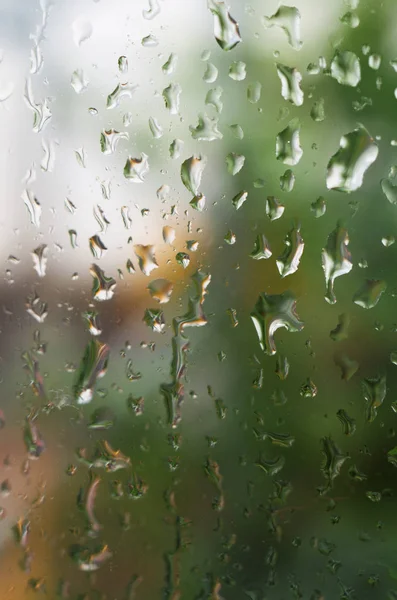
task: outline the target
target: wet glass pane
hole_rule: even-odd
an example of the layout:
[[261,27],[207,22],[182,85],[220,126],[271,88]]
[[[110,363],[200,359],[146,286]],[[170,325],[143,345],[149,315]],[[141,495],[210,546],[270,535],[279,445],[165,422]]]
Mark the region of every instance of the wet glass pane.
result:
[[0,599],[47,598],[51,600],[249,600],[397,598],[396,520],[397,318],[397,206],[397,82],[396,3],[392,0],[298,0],[284,5],[271,0],[0,0],[1,251],[0,456]]

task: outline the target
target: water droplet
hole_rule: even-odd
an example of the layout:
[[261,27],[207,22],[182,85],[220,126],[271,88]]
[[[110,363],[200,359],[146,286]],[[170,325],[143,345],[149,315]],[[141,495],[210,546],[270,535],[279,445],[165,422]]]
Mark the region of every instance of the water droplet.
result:
[[73,39],[76,46],[79,46],[90,38],[93,32],[93,28],[91,23],[83,17],[79,17],[74,21],[72,25],[73,35]]
[[366,309],[370,309],[376,306],[380,299],[380,298],[387,288],[386,282],[382,280],[367,279],[359,290],[354,294],[353,299],[354,303]]
[[107,228],[110,223],[107,219],[102,209],[98,204],[94,209],[94,216],[99,225],[101,229],[101,232],[106,232]]
[[321,469],[322,472],[327,481],[327,486],[325,492],[332,488],[334,480],[340,473],[341,468],[349,456],[345,454],[344,455],[331,437],[325,437],[321,439],[322,451],[324,459]]
[[113,129],[108,130],[102,130],[100,138],[100,145],[102,153],[106,155],[112,154],[116,151],[118,143],[122,140],[128,140],[129,136],[128,132],[119,132]]
[[331,304],[336,303],[336,297],[334,291],[334,280],[338,277],[349,273],[353,266],[351,259],[351,255],[348,249],[349,239],[347,230],[339,223],[335,230],[328,236],[327,245],[322,251],[322,264],[324,272],[327,291],[326,292],[325,299]]
[[331,76],[336,79],[339,84],[353,87],[357,86],[361,79],[361,71],[359,59],[355,53],[348,51],[341,51],[337,50],[331,62],[330,69]]
[[165,279],[158,279],[153,281],[148,285],[148,289],[152,298],[162,304],[168,303],[171,297],[173,290],[173,284],[169,280]]
[[190,262],[190,258],[188,254],[183,252],[180,252],[176,254],[175,258],[177,263],[179,264],[185,269],[189,266]]
[[351,417],[350,417],[344,409],[339,409],[336,414],[338,418],[342,425],[343,433],[348,436],[349,436],[353,435],[356,431],[356,420]]
[[127,82],[128,83],[122,83],[117,85],[115,89],[107,96],[107,100],[106,105],[108,109],[112,109],[120,105],[120,100],[124,97],[131,98],[134,92],[137,90],[138,86]]
[[132,222],[132,220],[130,216],[129,215],[129,207],[125,206],[122,206],[120,210],[121,210],[121,214],[124,226],[127,230],[131,228]]
[[204,71],[203,78],[204,82],[208,83],[212,83],[215,82],[218,76],[218,70],[215,65],[211,64],[213,63],[208,63],[206,66],[205,73]]
[[296,313],[296,300],[294,296],[291,292],[285,292],[278,295],[269,295],[265,293],[260,294],[251,317],[256,329],[262,350],[268,354],[273,355],[277,352],[274,339],[274,333],[280,328],[285,328],[290,332],[298,332],[302,330],[304,326]]
[[279,63],[276,64],[278,76],[281,82],[281,94],[284,99],[298,106],[302,105],[304,101],[304,94],[300,87],[300,84],[302,80],[302,76],[298,70]]
[[234,80],[237,81],[241,81],[245,79],[246,77],[246,64],[242,61],[235,61],[230,65],[229,70],[229,77]]
[[199,211],[197,212],[201,212],[204,210],[206,202],[206,198],[203,194],[199,193],[191,200],[189,204],[193,209]]
[[178,139],[174,139],[171,143],[169,149],[171,159],[178,159],[180,156],[183,150],[184,143],[182,140]]
[[48,123],[52,117],[52,113],[49,105],[50,101],[49,98],[44,98],[43,103],[36,103],[34,99],[31,85],[31,81],[29,78],[26,82],[25,89],[24,98],[29,108],[33,111],[34,115],[33,122],[33,131],[37,133],[41,132]]
[[118,58],[118,68],[120,73],[124,74],[128,72],[128,59],[126,56],[122,55]]
[[30,459],[38,459],[44,451],[46,447],[45,443],[40,433],[36,424],[38,413],[30,413],[25,420],[24,433],[23,433],[25,445]]
[[82,315],[87,325],[89,333],[94,336],[99,336],[102,332],[102,327],[100,326],[98,313],[94,310],[89,310]]
[[245,156],[241,155],[231,152],[226,157],[226,163],[228,171],[233,176],[240,172],[244,165],[245,161]]
[[388,247],[392,246],[395,242],[395,237],[393,236],[383,236],[381,240],[382,244],[386,247]]
[[163,135],[163,130],[161,126],[158,121],[154,117],[150,117],[149,120],[149,127],[152,134],[155,139],[160,139]]
[[158,0],[148,0],[149,5],[149,9],[143,9],[142,13],[144,18],[148,20],[151,20],[157,16],[160,12],[160,6]]
[[220,87],[215,87],[217,88],[210,89],[207,93],[205,100],[205,104],[213,106],[218,113],[221,113],[223,108],[223,104],[221,100],[222,92],[223,94],[223,89]]
[[254,248],[250,255],[253,259],[257,260],[266,259],[270,258],[272,256],[272,252],[268,241],[264,234],[258,234],[255,240],[254,244]]
[[276,261],[277,267],[282,278],[297,272],[304,249],[304,243],[300,231],[300,226],[296,226],[288,233],[284,242],[286,247],[283,253]]
[[324,98],[320,98],[318,101],[314,102],[310,112],[310,115],[313,121],[317,122],[321,122],[324,121],[325,117]]
[[265,472],[266,475],[273,476],[281,471],[285,464],[285,457],[281,455],[273,459],[267,459],[261,458],[259,461],[255,462],[255,466],[258,466],[261,470]]
[[178,60],[178,56],[174,53],[170,53],[169,57],[162,67],[162,70],[165,75],[169,75],[173,73],[175,71],[177,64]]
[[143,414],[144,404],[144,398],[143,396],[137,397],[133,397],[131,394],[127,399],[127,405],[129,409],[133,411],[133,412],[136,416],[140,416]]
[[298,118],[296,118],[289,122],[287,127],[278,134],[276,140],[276,158],[285,164],[291,166],[298,164],[303,155],[303,151],[300,145],[300,122]]
[[83,93],[87,88],[89,83],[89,82],[84,73],[80,68],[72,73],[71,80],[71,85],[76,93],[79,94]]
[[217,42],[223,51],[231,51],[241,40],[241,38],[238,24],[228,11],[228,8],[224,1],[216,0],[208,0],[208,7],[214,18],[214,35]]
[[351,11],[348,11],[341,17],[340,22],[344,24],[353,29],[357,28],[359,26],[360,22],[359,16],[355,12]]
[[97,340],[93,339],[87,344],[81,363],[74,388],[74,394],[78,404],[87,404],[93,399],[95,386],[98,379],[102,378],[105,374],[108,366],[109,354],[110,349],[108,345]]
[[35,249],[34,249],[32,253],[33,263],[34,268],[39,276],[40,277],[44,277],[46,273],[48,248],[47,244],[42,244]]
[[260,82],[256,81],[254,82],[249,84],[247,88],[247,98],[250,103],[254,104],[259,102],[261,96],[262,86]]
[[232,202],[233,206],[238,210],[240,209],[247,199],[248,197],[248,192],[247,192],[243,190],[237,194],[233,197]]
[[302,385],[300,389],[300,393],[301,397],[306,398],[313,398],[317,396],[318,391],[317,387],[314,383],[310,378],[307,378],[307,379]]
[[224,241],[229,245],[234,245],[236,242],[236,236],[235,234],[230,228],[224,237]]
[[350,323],[350,316],[344,313],[338,316],[338,323],[335,329],[331,330],[330,335],[331,339],[335,341],[341,341],[348,338],[348,330]]
[[41,218],[42,210],[41,206],[39,202],[31,190],[25,189],[21,196],[28,211],[31,223],[38,228],[40,227]]
[[175,240],[176,236],[176,232],[174,228],[170,226],[164,226],[163,229],[163,239],[165,243],[172,245]]
[[327,167],[327,178],[326,180],[327,188],[349,193],[360,188],[363,182],[364,175],[368,169],[374,162],[378,155],[378,146],[365,128],[361,124],[353,131],[343,136],[340,140],[340,148],[331,158]]
[[287,169],[284,174],[280,176],[280,188],[285,192],[291,192],[293,189],[295,185],[295,176],[291,169]]
[[240,140],[244,138],[244,132],[241,126],[237,124],[233,124],[229,127],[231,131],[235,138],[240,139]]
[[85,164],[86,155],[85,151],[83,147],[76,149],[75,151],[75,155],[77,162],[78,163],[80,167],[85,168],[86,165]]
[[270,28],[275,26],[281,28],[286,34],[290,46],[296,50],[299,50],[303,44],[300,38],[300,28],[301,16],[299,10],[295,7],[281,5],[275,14],[270,17],[263,17],[263,23],[266,28]]
[[379,69],[381,64],[382,58],[380,55],[376,54],[371,54],[368,59],[368,64],[370,68],[374,70],[378,70]]
[[138,262],[140,269],[144,275],[149,276],[154,269],[158,268],[158,264],[155,257],[155,249],[154,245],[135,245],[134,247],[135,253],[138,258]]
[[341,378],[345,381],[349,381],[355,374],[359,368],[359,363],[356,361],[343,354],[339,356],[335,356],[335,363],[341,370]]
[[107,249],[106,247],[98,235],[95,235],[89,238],[89,246],[94,258],[100,259],[103,255]]
[[165,328],[165,319],[163,311],[159,309],[146,309],[144,314],[143,321],[155,332],[162,333]]
[[386,380],[386,376],[378,376],[374,378],[369,378],[362,380],[362,387],[364,398],[366,405],[366,418],[368,422],[373,422],[376,418],[378,409],[382,405],[387,393]]
[[104,301],[109,300],[113,297],[115,288],[116,286],[116,282],[113,277],[107,277],[102,269],[93,263],[90,268],[90,273],[93,278],[93,286],[92,291],[94,300],[99,301]]
[[222,139],[223,135],[218,129],[218,119],[214,117],[212,118],[205,114],[199,114],[198,119],[198,124],[196,127],[190,126],[189,128],[193,139],[200,141],[204,141],[208,142],[220,139]]
[[277,355],[275,374],[276,373],[277,377],[283,381],[288,378],[289,368],[289,362],[287,357],[282,355],[282,354]]
[[134,158],[130,157],[128,158],[124,167],[124,177],[130,181],[136,183],[142,183],[145,181],[145,177],[149,170],[148,156],[144,153],[141,153],[141,158]]
[[397,185],[393,185],[391,181],[388,179],[382,179],[380,183],[381,184],[381,188],[384,194],[390,203],[394,205],[397,205]]
[[148,47],[150,48],[158,46],[159,41],[158,40],[153,34],[150,34],[142,38],[141,43],[143,47]]
[[77,564],[79,569],[84,572],[90,572],[98,570],[102,565],[112,557],[112,554],[107,545],[97,546],[92,550],[87,546],[83,546],[79,544],[73,544],[69,550],[69,554],[73,561]]
[[165,105],[172,115],[177,115],[179,111],[180,97],[182,90],[181,86],[178,84],[172,83],[164,89],[162,93],[164,99]]
[[278,219],[284,214],[285,207],[280,201],[280,200],[273,196],[268,196],[266,200],[266,213],[272,222],[273,221]]
[[184,161],[181,166],[181,178],[183,183],[188,190],[195,196],[198,194],[202,176],[204,169],[206,165],[207,161],[206,157],[201,155],[197,156],[194,155]]
[[43,323],[48,315],[48,304],[40,299],[35,290],[32,294],[27,297],[25,306],[27,313],[35,319],[38,323]]

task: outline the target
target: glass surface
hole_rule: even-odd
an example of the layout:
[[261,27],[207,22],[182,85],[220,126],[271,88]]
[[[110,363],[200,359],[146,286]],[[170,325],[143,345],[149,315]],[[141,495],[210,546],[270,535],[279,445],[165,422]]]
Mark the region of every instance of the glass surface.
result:
[[37,598],[84,600],[249,600],[397,598],[396,520],[397,318],[396,314],[397,138],[397,4],[392,0],[296,0],[287,5],[253,0],[139,0],[1,0],[0,125],[2,148],[0,156],[0,243],[3,271],[1,286],[0,515],[0,599],[8,600]]

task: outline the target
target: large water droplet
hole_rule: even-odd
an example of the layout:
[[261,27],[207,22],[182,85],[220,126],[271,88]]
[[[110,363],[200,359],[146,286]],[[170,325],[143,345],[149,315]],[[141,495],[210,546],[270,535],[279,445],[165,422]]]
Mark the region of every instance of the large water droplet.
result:
[[223,135],[218,129],[218,119],[214,117],[212,118],[205,114],[200,114],[198,118],[198,124],[196,127],[190,126],[189,128],[193,139],[200,141],[206,141],[208,142],[220,139],[222,139]]
[[286,247],[283,253],[276,261],[277,267],[282,278],[297,272],[304,249],[304,243],[300,231],[300,225],[291,229],[285,240]]
[[78,404],[87,404],[93,399],[94,391],[97,380],[105,375],[107,369],[109,357],[109,346],[106,344],[94,339],[87,344],[81,363],[74,390],[76,400]]
[[207,161],[206,157],[201,155],[197,156],[194,155],[184,161],[181,166],[181,178],[183,183],[188,190],[195,196],[198,194],[202,176],[204,169],[206,165]]
[[367,169],[371,166],[378,156],[378,146],[365,128],[361,125],[351,132],[343,136],[340,140],[340,148],[331,158],[327,167],[327,178],[326,180],[327,188],[349,193],[360,188]]
[[367,279],[359,290],[355,294],[353,298],[354,303],[366,309],[370,309],[376,306],[379,302],[380,298],[387,288],[387,283],[383,280]]
[[130,181],[136,183],[142,183],[145,181],[145,177],[149,169],[148,157],[145,153],[141,153],[141,158],[134,158],[130,157],[128,158],[124,167],[124,177]]
[[285,292],[278,295],[269,295],[265,293],[260,294],[251,317],[256,329],[262,350],[268,354],[272,355],[276,353],[276,347],[274,339],[274,334],[278,328],[285,328],[290,332],[298,332],[303,329],[304,323],[300,321],[296,311],[296,300],[294,296],[291,292]]
[[104,154],[108,155],[114,153],[120,140],[128,140],[129,136],[128,132],[119,132],[113,129],[108,130],[104,130],[101,132],[100,141],[101,150]]
[[155,249],[154,245],[135,245],[134,249],[135,253],[138,258],[139,267],[144,275],[149,276],[154,269],[159,268],[155,256]]
[[322,264],[324,272],[327,291],[326,292],[325,299],[333,305],[336,301],[336,297],[334,291],[334,280],[338,277],[349,273],[353,267],[351,259],[351,255],[348,249],[349,239],[347,230],[339,223],[336,228],[328,237],[327,245],[322,251]]
[[266,28],[270,28],[275,26],[281,28],[285,33],[289,43],[295,50],[299,50],[303,44],[300,38],[300,28],[301,16],[299,10],[295,7],[281,5],[275,14],[270,17],[263,17],[263,23]]
[[40,277],[44,277],[46,273],[48,248],[47,244],[42,244],[35,249],[34,249],[32,253],[33,263],[34,268],[39,276]]
[[355,87],[357,86],[361,79],[361,72],[359,59],[354,52],[346,51],[342,51],[337,50],[332,60],[330,67],[331,76],[338,81],[339,84]]
[[224,1],[216,0],[208,0],[208,7],[212,13],[214,18],[214,35],[217,42],[224,51],[229,51],[235,47],[241,40],[241,38],[238,24],[228,11],[228,8]]
[[93,286],[92,291],[94,300],[99,301],[104,301],[109,300],[113,297],[116,285],[116,282],[113,277],[107,277],[102,269],[100,269],[96,264],[92,264],[90,268],[90,273],[93,278]]
[[291,166],[298,164],[303,155],[303,151],[300,145],[300,122],[298,118],[296,118],[289,122],[287,127],[278,134],[276,140],[276,158],[285,164]]
[[281,82],[281,94],[284,99],[298,106],[302,105],[304,101],[304,94],[300,87],[300,84],[302,80],[302,76],[298,70],[279,63],[277,63],[277,73]]
[[108,109],[112,109],[119,106],[120,100],[124,97],[131,98],[134,92],[137,90],[138,86],[127,82],[128,83],[122,83],[117,85],[115,89],[107,96],[107,100],[106,105]]
[[180,99],[180,95],[182,91],[182,89],[179,84],[172,83],[163,90],[163,96],[166,108],[170,111],[170,113],[174,115],[178,114],[179,108]]

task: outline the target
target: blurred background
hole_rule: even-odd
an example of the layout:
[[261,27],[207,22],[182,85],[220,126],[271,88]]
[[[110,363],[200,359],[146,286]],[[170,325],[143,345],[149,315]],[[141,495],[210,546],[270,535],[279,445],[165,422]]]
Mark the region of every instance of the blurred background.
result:
[[[230,0],[230,7],[215,0],[83,0],[1,0],[0,124],[4,149],[0,155],[1,344],[0,457],[0,597],[103,600],[206,599],[397,598],[395,428],[397,405],[396,233],[397,53],[395,2],[298,0],[287,10],[275,2]],[[277,296],[270,329],[292,321],[294,313],[283,312],[284,292],[295,298],[300,331],[276,330],[274,356],[262,351],[251,317],[260,294]],[[347,174],[367,171],[350,193],[327,189],[327,164],[345,142],[349,148],[337,158]],[[301,160],[283,162],[275,139],[290,125],[300,124]],[[336,275],[346,272],[335,280],[336,304],[327,303],[322,251],[326,248]],[[286,250],[286,236],[292,229],[292,273],[282,278],[276,261]],[[285,208],[279,219],[269,219],[269,196]],[[259,255],[264,235],[273,255]],[[377,145],[378,155],[370,160],[365,148]],[[356,71],[355,85],[344,85]],[[247,199],[237,210],[236,196]]]

